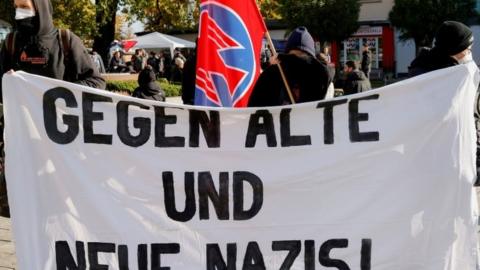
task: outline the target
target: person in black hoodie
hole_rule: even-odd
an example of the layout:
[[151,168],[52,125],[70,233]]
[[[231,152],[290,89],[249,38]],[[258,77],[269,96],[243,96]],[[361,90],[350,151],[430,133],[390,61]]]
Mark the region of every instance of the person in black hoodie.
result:
[[[436,34],[434,48],[422,48],[419,54],[411,63],[409,67],[409,76],[412,77],[436,70],[454,66],[473,61],[471,50],[474,40],[473,34],[470,28],[462,23],[455,21],[445,21],[439,28]],[[475,185],[480,187],[480,100],[480,96],[477,90],[474,111],[474,116],[477,133],[476,165],[477,169],[477,179]]]
[[[14,32],[9,34],[3,44],[0,54],[0,76],[9,71],[14,70],[22,70],[26,72],[43,76],[68,81],[96,88],[105,89],[106,85],[104,80],[98,72],[89,55],[87,50],[78,36],[68,31],[61,31],[68,37],[62,37],[69,43],[63,44],[58,30],[53,24],[52,14],[53,10],[50,0],[15,0],[16,14],[16,28]],[[64,52],[64,45],[68,45],[68,51]],[[9,41],[13,38],[13,42]]]
[[411,77],[432,71],[457,65],[464,62],[471,60],[471,49],[474,39],[472,31],[465,25],[459,22],[453,21],[446,21],[441,25],[436,34],[435,39],[435,43],[433,48],[423,47],[420,51],[419,55],[412,61],[409,67],[409,76]]
[[359,93],[369,90],[371,90],[371,84],[369,80],[363,72],[358,69],[358,65],[353,61],[347,61],[344,67],[345,77],[343,88],[344,95],[347,95]]
[[132,95],[134,97],[144,99],[161,101],[165,101],[165,93],[156,82],[156,75],[151,66],[147,65],[145,69],[144,69],[139,73],[138,80],[139,87],[135,89]]
[[[285,74],[296,103],[315,101],[324,99],[328,88],[333,79],[329,75],[327,64],[316,60],[314,43],[313,39],[305,27],[297,27],[289,36],[286,46],[286,54],[282,54],[278,55],[278,60]],[[265,70],[260,76],[251,94],[248,105],[249,107],[276,106],[290,104],[291,102],[280,73],[278,65],[272,65]]]
[[[16,23],[16,30],[9,34],[3,43],[0,53],[0,79],[4,73],[19,70],[43,76],[72,82],[92,87],[104,89],[106,85],[104,80],[100,76],[87,51],[78,36],[67,31],[61,31],[66,34],[61,38],[59,30],[54,27],[52,17],[52,6],[49,0],[14,0],[16,11],[15,17]],[[1,154],[0,161],[0,216],[9,216],[9,211],[4,170],[3,154]],[[0,121],[0,152],[3,153],[3,117]],[[3,89],[0,80],[0,99]]]

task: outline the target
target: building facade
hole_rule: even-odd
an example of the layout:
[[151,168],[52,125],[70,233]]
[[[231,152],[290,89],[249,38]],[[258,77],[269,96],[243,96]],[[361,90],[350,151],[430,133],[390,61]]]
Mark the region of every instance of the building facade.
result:
[[[397,73],[396,50],[398,39],[394,29],[391,25],[388,18],[390,12],[394,5],[394,0],[359,0],[361,7],[359,17],[360,28],[351,37],[340,44],[332,44],[332,48],[333,62],[342,65],[348,60],[361,61],[363,44],[368,44],[372,57],[372,77],[377,78],[382,78],[385,73]],[[340,55],[340,59],[336,59],[336,55]]]

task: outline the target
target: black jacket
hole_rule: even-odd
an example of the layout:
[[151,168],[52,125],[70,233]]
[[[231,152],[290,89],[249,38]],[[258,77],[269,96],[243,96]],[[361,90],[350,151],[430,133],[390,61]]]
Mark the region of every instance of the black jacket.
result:
[[371,55],[369,51],[364,51],[362,54],[361,65],[361,69],[367,76],[368,77],[371,70]]
[[[291,54],[283,54],[278,56],[292,92],[297,93],[296,100],[297,103],[307,102],[324,99],[326,93],[329,85],[333,79],[329,75],[328,69],[326,64],[319,61],[312,56],[299,57]],[[248,107],[275,106],[289,104],[291,103],[286,89],[279,70],[278,65],[272,65],[265,70],[260,76],[254,88],[248,103]]]
[[196,76],[196,53],[193,53],[187,60],[184,65],[183,73],[182,86],[182,99],[184,104],[186,104],[193,105],[194,103],[195,94]]
[[140,85],[140,87],[136,88],[132,95],[134,97],[150,100],[165,101],[165,93],[156,82],[152,82],[144,85]]
[[[26,72],[57,79],[63,80],[101,89],[105,89],[106,84],[104,80],[98,72],[80,38],[74,34],[70,32],[69,45],[70,49],[67,60],[65,61],[58,30],[54,27],[52,19],[52,6],[49,0],[33,0],[37,13],[35,21],[39,24],[37,34],[33,36],[17,31],[15,37],[14,51],[13,58],[11,52],[7,52],[5,41],[2,47],[0,54],[0,76],[11,69],[16,70],[22,70]],[[36,64],[25,60],[25,56],[32,58],[37,58],[44,59],[46,63]]]
[[355,70],[347,74],[343,87],[344,95],[346,95],[358,93],[363,92],[369,90],[371,90],[371,84],[369,80],[363,72],[359,70]]
[[450,56],[443,54],[434,48],[432,49],[423,47],[419,54],[411,63],[409,67],[409,76],[411,77],[415,76],[432,71],[453,66],[458,65],[458,61]]

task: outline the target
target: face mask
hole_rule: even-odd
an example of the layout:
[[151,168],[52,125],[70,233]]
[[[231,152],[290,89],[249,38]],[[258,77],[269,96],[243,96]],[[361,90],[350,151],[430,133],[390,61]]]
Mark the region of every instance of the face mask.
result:
[[20,33],[27,35],[32,35],[36,34],[37,31],[35,21],[35,17],[31,17],[20,20],[16,20],[17,27]]
[[15,20],[22,20],[28,18],[34,17],[36,14],[35,15],[35,10],[19,8],[17,8],[16,11]]
[[473,57],[471,51],[468,51],[464,57],[461,59],[457,61],[461,64],[465,64],[470,62],[473,61]]

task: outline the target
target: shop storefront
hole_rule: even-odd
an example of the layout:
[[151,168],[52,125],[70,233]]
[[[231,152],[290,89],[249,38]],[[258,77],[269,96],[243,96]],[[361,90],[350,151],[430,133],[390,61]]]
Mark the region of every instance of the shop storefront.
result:
[[[382,73],[393,71],[395,65],[394,60],[395,56],[394,51],[394,31],[392,27],[388,25],[377,25],[379,26],[362,25],[354,35],[340,44],[333,44],[332,47],[333,62],[338,63],[342,66],[349,60],[361,62],[363,44],[368,44],[372,57],[372,71],[377,73],[380,77]],[[336,59],[338,54],[340,57],[339,61]]]

